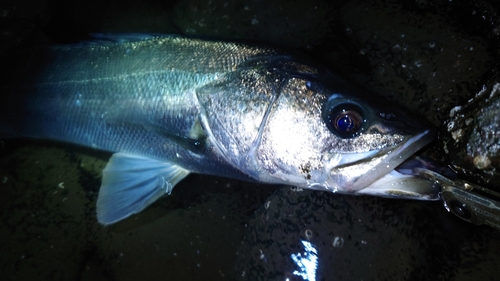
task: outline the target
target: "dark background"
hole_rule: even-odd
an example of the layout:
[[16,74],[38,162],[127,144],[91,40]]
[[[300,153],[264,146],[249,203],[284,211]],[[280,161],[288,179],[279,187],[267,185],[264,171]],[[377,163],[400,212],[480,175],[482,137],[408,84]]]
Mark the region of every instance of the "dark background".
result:
[[[264,186],[215,177],[192,175],[178,185],[170,197],[161,199],[143,212],[115,225],[104,227],[97,224],[95,216],[95,202],[100,182],[100,174],[110,155],[69,145],[29,140],[5,139],[0,144],[0,266],[3,280],[277,280],[303,280],[292,272],[298,269],[290,254],[305,253],[300,240],[313,242],[318,251],[317,280],[471,280],[495,280],[499,275],[500,233],[486,226],[477,227],[462,221],[447,212],[440,202],[421,202],[338,195],[312,191],[297,192],[287,187]],[[424,153],[444,165],[451,165],[465,178],[499,191],[499,125],[500,101],[493,89],[497,81],[499,35],[498,4],[493,1],[451,1],[224,1],[15,1],[0,2],[0,52],[4,57],[17,49],[50,42],[69,44],[91,39],[91,33],[170,33],[192,35],[215,39],[259,41],[301,50],[354,83],[378,93],[429,120],[441,130],[440,138]],[[487,94],[478,94],[484,86]],[[479,165],[477,159],[489,159]]]

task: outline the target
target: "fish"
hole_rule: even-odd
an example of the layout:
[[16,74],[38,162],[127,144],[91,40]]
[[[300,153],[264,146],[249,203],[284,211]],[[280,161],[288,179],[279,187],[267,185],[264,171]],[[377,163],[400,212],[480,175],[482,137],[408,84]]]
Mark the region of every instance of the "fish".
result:
[[50,140],[70,143],[113,153],[102,173],[102,181],[96,205],[97,221],[104,225],[113,224],[141,211],[160,197],[170,194],[175,185],[191,173],[207,174],[266,184],[277,184],[337,193],[431,200],[438,200],[436,189],[429,181],[407,173],[398,172],[397,167],[436,138],[436,130],[424,119],[411,114],[371,92],[348,82],[322,65],[297,51],[255,43],[218,41],[174,35],[96,34],[91,40],[73,44],[55,44],[19,50],[14,54],[3,58],[3,67],[8,69],[0,88],[0,136],[7,138],[19,137]]

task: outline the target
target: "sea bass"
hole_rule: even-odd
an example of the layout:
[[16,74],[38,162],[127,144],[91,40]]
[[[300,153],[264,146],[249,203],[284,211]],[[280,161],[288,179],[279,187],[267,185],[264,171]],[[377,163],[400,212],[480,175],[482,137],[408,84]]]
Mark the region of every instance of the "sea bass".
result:
[[142,210],[161,196],[171,193],[173,187],[190,173],[201,173],[271,184],[282,184],[332,192],[418,199],[437,199],[437,194],[428,180],[398,173],[395,168],[436,137],[435,130],[423,120],[410,115],[373,94],[352,85],[318,64],[295,52],[272,47],[240,43],[222,42],[172,36],[101,35],[97,41],[67,45],[56,45],[24,51],[3,60],[10,70],[1,86],[0,109],[0,131],[3,136],[20,136],[68,142],[114,153],[105,168],[97,203],[97,219],[102,224],[114,223]]

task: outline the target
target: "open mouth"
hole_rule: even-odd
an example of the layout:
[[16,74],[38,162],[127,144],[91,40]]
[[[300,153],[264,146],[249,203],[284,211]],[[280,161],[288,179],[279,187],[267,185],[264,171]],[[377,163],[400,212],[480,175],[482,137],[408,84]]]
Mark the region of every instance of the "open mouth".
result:
[[354,190],[359,194],[375,195],[377,196],[429,200],[435,200],[439,199],[437,187],[427,179],[421,178],[412,174],[407,168],[413,166],[412,162],[418,161],[415,165],[423,165],[422,161],[416,160],[411,161],[412,157],[418,151],[431,142],[435,138],[436,130],[427,130],[411,138],[381,159],[369,172],[359,178],[353,185]]
[[369,173],[367,173],[356,181],[353,186],[354,189],[362,189],[368,187],[373,183],[385,175],[388,174],[418,151],[435,139],[435,132],[432,130],[427,130],[409,139],[405,142],[389,153],[384,153],[380,158],[379,163],[372,167]]
[[[341,191],[349,193],[366,194],[389,197],[394,197],[393,194],[399,194],[398,190],[393,190],[395,186],[399,186],[395,189],[411,189],[410,178],[414,178],[414,175],[400,173],[394,170],[418,151],[435,139],[436,133],[434,129],[428,129],[408,139],[392,149],[386,149],[381,151],[368,153],[365,155],[352,155],[353,161],[346,161],[345,164],[330,169],[330,179],[337,183]],[[352,157],[344,155],[343,158],[348,159]]]

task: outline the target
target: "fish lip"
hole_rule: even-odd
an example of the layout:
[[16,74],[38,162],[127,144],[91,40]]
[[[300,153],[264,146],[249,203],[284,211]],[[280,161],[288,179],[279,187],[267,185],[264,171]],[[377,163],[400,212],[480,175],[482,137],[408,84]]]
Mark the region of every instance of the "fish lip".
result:
[[423,131],[420,133],[408,139],[397,147],[386,157],[382,161],[371,168],[373,172],[369,172],[352,183],[349,189],[352,191],[358,191],[367,188],[376,181],[393,171],[398,166],[424,147],[435,139],[437,133],[436,129],[432,128]]

